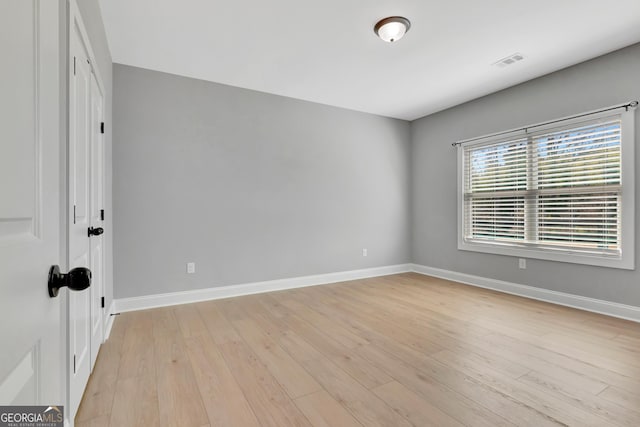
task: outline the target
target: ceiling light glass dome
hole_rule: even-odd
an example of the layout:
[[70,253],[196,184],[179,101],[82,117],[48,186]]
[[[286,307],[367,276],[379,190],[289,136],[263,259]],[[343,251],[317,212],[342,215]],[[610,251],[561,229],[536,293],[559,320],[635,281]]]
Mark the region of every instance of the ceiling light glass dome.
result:
[[381,20],[374,26],[374,31],[383,41],[391,43],[396,41],[402,38],[410,28],[410,21],[403,17],[396,16],[390,17]]

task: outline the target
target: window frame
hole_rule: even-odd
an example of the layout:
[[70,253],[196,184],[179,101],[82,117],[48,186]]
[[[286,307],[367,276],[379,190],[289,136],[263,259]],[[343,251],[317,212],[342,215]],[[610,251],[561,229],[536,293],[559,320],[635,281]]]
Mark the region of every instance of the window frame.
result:
[[[635,126],[634,122],[635,108],[628,108],[620,112],[612,111],[582,114],[577,117],[555,120],[549,124],[533,125],[510,131],[501,132],[473,139],[473,142],[463,142],[457,145],[457,191],[458,249],[460,250],[518,257],[633,270],[635,269],[635,218],[634,214],[635,202]],[[465,240],[465,202],[464,198],[465,148],[482,144],[504,142],[527,135],[527,129],[535,128],[536,133],[546,130],[556,129],[608,117],[621,118],[621,192],[620,224],[621,229],[620,238],[621,257],[614,257],[573,251],[569,249],[555,248],[524,247],[506,242],[470,242]]]

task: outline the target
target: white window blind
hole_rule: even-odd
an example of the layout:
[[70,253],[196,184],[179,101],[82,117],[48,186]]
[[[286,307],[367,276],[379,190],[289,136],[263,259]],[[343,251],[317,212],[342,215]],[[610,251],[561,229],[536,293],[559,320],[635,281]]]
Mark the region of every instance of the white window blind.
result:
[[[634,198],[623,187],[623,156],[624,138],[633,138],[622,130],[628,128],[623,122],[623,114],[610,114],[590,120],[561,122],[532,131],[522,130],[462,146],[462,199],[461,249],[481,250],[486,247],[501,248],[487,252],[511,254],[509,250],[519,250],[513,255],[554,259],[555,255],[537,256],[531,253],[568,254],[615,260],[623,259],[623,240],[634,237],[623,233],[623,197]],[[624,173],[632,174],[633,170]]]

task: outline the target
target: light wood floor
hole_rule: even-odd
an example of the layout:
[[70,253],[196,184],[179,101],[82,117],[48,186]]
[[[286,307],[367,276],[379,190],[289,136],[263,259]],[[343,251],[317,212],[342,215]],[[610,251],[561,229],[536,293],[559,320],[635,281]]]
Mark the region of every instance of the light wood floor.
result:
[[640,426],[640,325],[607,317],[409,273],[392,276],[129,313],[117,317],[109,340],[103,346],[76,419],[78,426],[306,426],[526,426]]

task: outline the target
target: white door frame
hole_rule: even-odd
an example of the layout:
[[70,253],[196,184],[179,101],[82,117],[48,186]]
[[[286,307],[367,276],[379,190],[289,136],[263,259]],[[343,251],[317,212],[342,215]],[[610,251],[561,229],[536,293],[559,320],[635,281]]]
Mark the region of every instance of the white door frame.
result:
[[[91,71],[102,94],[102,109],[104,117],[106,102],[106,94],[102,78],[99,70],[97,66],[96,57],[93,50],[76,0],[67,0],[68,6],[67,37],[67,47],[69,68],[67,74],[67,88],[69,88],[73,74],[72,39],[71,35],[73,30],[77,29],[85,48],[90,61]],[[67,300],[65,317],[66,319],[66,358],[65,362],[66,380],[66,391],[67,415],[70,425],[73,425],[76,413],[71,409],[71,379],[73,374],[71,346],[71,336],[70,307]],[[65,205],[68,210],[70,205],[69,182],[69,133],[67,136],[67,152],[65,163],[67,165],[66,194],[66,200]],[[70,229],[69,225],[65,223],[64,229],[66,233],[66,254],[67,262],[69,262],[69,233]],[[70,101],[67,105],[68,123],[72,121],[69,113]],[[103,251],[106,251],[106,238],[103,244]],[[69,211],[65,217],[66,222],[70,216]],[[103,174],[106,175],[106,169],[103,164]],[[105,329],[103,324],[102,328],[103,338]],[[107,176],[103,176],[103,191],[104,189],[104,180]],[[103,286],[107,284],[103,282]],[[103,162],[105,162],[104,155]]]
[[[90,209],[89,216],[90,226],[104,229],[105,187],[105,177],[104,119],[105,96],[97,81],[96,75],[92,72],[90,95],[90,122],[91,130],[89,159],[90,170],[89,174],[90,196],[89,205]],[[99,344],[104,343],[105,335],[104,314],[106,309],[105,304],[105,235],[90,237],[90,268],[92,272],[91,300],[91,371],[95,365]],[[94,268],[94,262],[97,254],[99,258],[99,269]],[[94,116],[96,104],[99,106],[98,117]],[[95,103],[94,95],[99,97],[100,103]],[[95,255],[93,249],[99,249]],[[94,86],[97,93],[94,94]],[[100,343],[96,345],[96,340]]]

